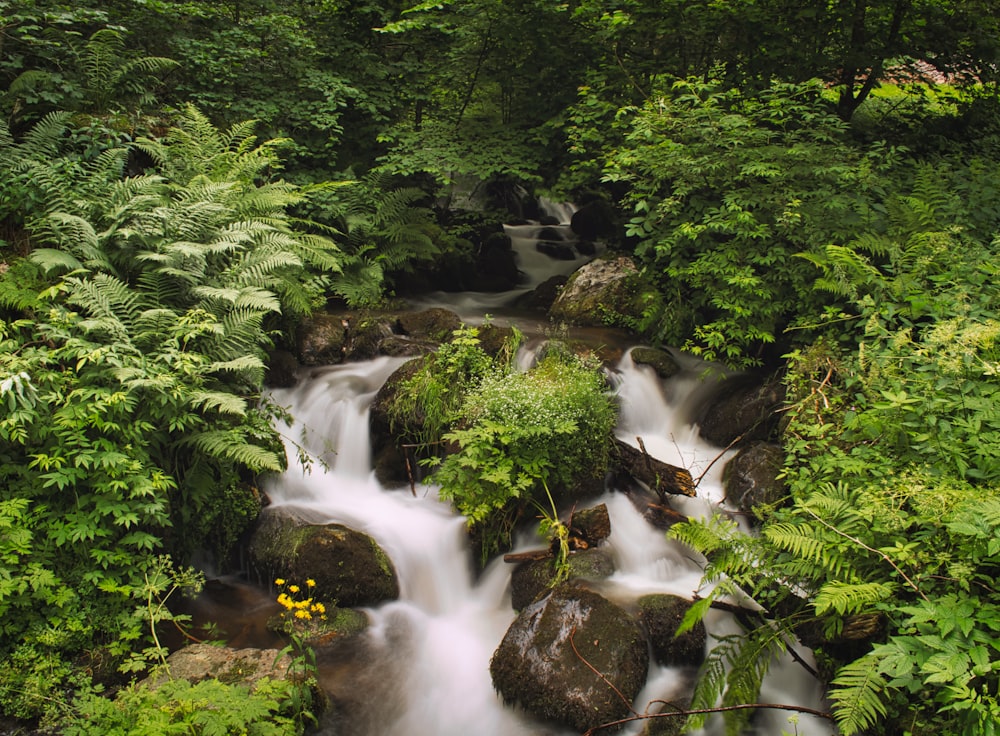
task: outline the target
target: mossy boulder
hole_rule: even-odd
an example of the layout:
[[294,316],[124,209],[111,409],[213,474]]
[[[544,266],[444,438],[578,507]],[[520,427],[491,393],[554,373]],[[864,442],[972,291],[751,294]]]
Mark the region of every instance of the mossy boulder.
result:
[[449,310],[441,308],[431,308],[425,310],[400,314],[396,321],[396,331],[400,334],[415,338],[434,341],[438,343],[446,341],[451,338],[453,332],[462,326],[461,318],[455,313]]
[[[376,393],[369,410],[369,419],[371,450],[375,475],[381,484],[390,486],[408,482],[408,473],[404,451],[398,438],[407,435],[411,436],[419,431],[423,417],[419,411],[414,412],[404,420],[409,423],[407,427],[394,426],[391,414],[391,409],[401,387],[418,372],[428,358],[424,357],[411,360],[403,364],[393,372]],[[410,472],[416,472],[416,465],[411,462]]]
[[[511,603],[514,610],[519,611],[531,604],[543,593],[548,590],[557,576],[553,558],[527,561],[517,564],[511,576]],[[575,551],[568,556],[569,580],[596,580],[608,578],[614,573],[615,567],[610,551],[602,548]]]
[[172,653],[167,660],[169,667],[169,678],[165,675],[146,681],[147,685],[154,688],[169,679],[183,679],[195,684],[211,678],[227,684],[248,686],[252,690],[261,679],[282,680],[301,678],[292,669],[293,660],[291,655],[282,653],[275,649],[231,648],[205,642],[188,645]]
[[630,356],[633,362],[640,365],[649,365],[661,379],[668,379],[680,372],[680,367],[671,354],[664,350],[648,347],[636,347],[631,351]]
[[646,294],[650,291],[644,285],[635,263],[628,257],[620,256],[615,258],[598,258],[584,265],[570,276],[549,310],[549,317],[552,321],[581,326],[599,326],[636,323],[642,316],[646,303]]
[[648,633],[654,658],[660,664],[670,666],[697,666],[705,659],[706,631],[701,621],[681,636],[675,636],[678,627],[691,606],[692,602],[677,596],[666,594],[651,594],[639,598],[640,618]]
[[641,626],[620,607],[592,591],[574,584],[561,584],[545,597],[526,607],[511,625],[491,660],[490,669],[494,685],[506,702],[517,703],[533,715],[583,732],[628,715],[630,705],[645,682],[648,665],[648,648]]
[[392,563],[384,551],[369,535],[339,524],[314,525],[301,523],[289,516],[273,512],[264,514],[251,540],[249,551],[252,563],[265,579],[281,578],[300,584],[309,579],[316,581],[311,593],[319,600],[332,601],[343,607],[372,606],[399,597],[399,585],[397,575]]
[[339,364],[345,357],[348,323],[342,315],[323,313],[317,313],[304,320],[298,329],[296,343],[296,358],[302,366],[313,366]]
[[741,449],[735,457],[726,464],[723,474],[723,481],[727,500],[743,511],[762,520],[762,509],[776,505],[788,494],[786,483],[778,477],[784,463],[784,453],[780,445],[764,442],[755,442]]

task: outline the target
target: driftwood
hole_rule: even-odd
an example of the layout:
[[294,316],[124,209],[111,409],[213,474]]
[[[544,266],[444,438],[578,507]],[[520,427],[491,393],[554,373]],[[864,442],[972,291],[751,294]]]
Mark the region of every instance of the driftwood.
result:
[[553,557],[551,549],[532,550],[518,553],[508,553],[503,556],[504,562],[511,563],[516,563],[536,561]]
[[695,485],[689,471],[658,460],[644,451],[616,438],[616,442],[620,470],[635,480],[641,482],[650,488],[663,503],[667,494],[680,495],[692,497],[696,495]]

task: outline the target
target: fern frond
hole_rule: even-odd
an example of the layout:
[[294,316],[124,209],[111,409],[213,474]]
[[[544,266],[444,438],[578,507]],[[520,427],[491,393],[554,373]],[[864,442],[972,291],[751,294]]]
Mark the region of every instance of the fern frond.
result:
[[49,273],[61,271],[70,272],[74,272],[80,270],[84,270],[83,266],[78,259],[66,251],[58,249],[43,248],[39,248],[32,251],[29,256],[30,260],[42,268],[45,272]]
[[841,615],[847,615],[859,612],[877,603],[886,599],[894,593],[894,586],[889,584],[873,582],[865,583],[848,583],[834,580],[823,584],[813,598],[813,604],[818,615],[822,615],[832,610]]
[[765,539],[779,549],[783,550],[809,563],[804,569],[814,568],[808,578],[813,579],[827,577],[857,579],[850,561],[843,554],[839,546],[832,544],[829,533],[801,523],[774,523],[765,526],[762,532]]
[[829,695],[834,704],[834,715],[843,735],[850,736],[874,725],[886,715],[886,707],[881,697],[887,683],[878,671],[878,662],[869,654],[853,661],[841,668],[832,683],[834,686]]
[[60,152],[62,144],[72,116],[70,112],[50,112],[33,125],[26,134],[18,147],[20,155],[27,159],[38,161],[47,161],[57,158]]
[[228,430],[215,430],[192,435],[188,441],[200,451],[213,458],[230,460],[244,466],[253,472],[258,473],[267,471],[280,472],[284,469],[284,463],[275,453],[248,442],[246,436],[239,432]]
[[221,413],[239,416],[245,416],[247,408],[246,401],[238,396],[230,393],[215,391],[195,391],[190,396],[189,402],[193,407],[198,408],[217,411]]
[[91,279],[70,278],[66,281],[71,287],[69,302],[80,307],[93,317],[112,321],[116,326],[115,331],[119,341],[129,342],[140,307],[139,297],[129,286],[116,278],[107,274],[97,274]]
[[230,360],[213,362],[206,367],[207,372],[235,372],[233,373],[263,371],[265,367],[261,358],[255,355],[244,355]]

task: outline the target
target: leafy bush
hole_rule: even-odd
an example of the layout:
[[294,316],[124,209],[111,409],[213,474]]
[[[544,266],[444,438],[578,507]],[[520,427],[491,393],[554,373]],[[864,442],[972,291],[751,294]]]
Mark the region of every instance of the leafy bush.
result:
[[573,357],[551,354],[530,371],[488,375],[464,397],[458,423],[443,438],[457,444],[457,451],[446,455],[430,478],[441,485],[441,496],[451,500],[472,523],[482,522],[511,504],[530,500],[544,504],[548,487],[567,489],[581,479],[602,476],[608,464],[611,434],[617,416],[602,375]]
[[716,85],[687,81],[657,92],[641,109],[627,108],[619,114],[626,128],[625,140],[609,157],[604,180],[629,187],[623,203],[633,212],[626,233],[639,241],[635,251],[664,295],[664,308],[647,329],[651,336],[713,360],[721,360],[738,367],[757,366],[794,316],[814,311],[819,298],[812,290],[813,271],[794,255],[810,253],[858,233],[877,223],[881,176],[897,157],[893,150],[874,144],[865,152],[850,144],[845,126],[826,103],[817,84],[775,84],[757,94],[745,94]]
[[[335,246],[326,239],[296,231],[284,211],[304,195],[291,185],[261,179],[276,160],[275,141],[257,145],[246,124],[221,133],[191,108],[166,138],[141,143],[159,172],[124,178],[125,151],[107,150],[91,162],[58,155],[68,118],[50,115],[21,143],[0,135],[0,162],[5,172],[28,173],[15,186],[31,185],[38,205],[27,223],[36,245],[29,258],[43,270],[17,265],[0,278],[0,301],[7,310],[0,325],[0,508],[0,653],[7,667],[0,688],[0,709],[27,718],[57,711],[74,689],[86,689],[83,651],[105,662],[98,675],[112,678],[117,667],[131,673],[149,663],[140,642],[149,631],[133,613],[138,597],[148,614],[148,578],[164,550],[181,558],[205,546],[205,537],[235,540],[238,525],[253,517],[255,505],[236,513],[215,512],[239,489],[242,500],[251,499],[254,475],[284,469],[284,450],[270,422],[272,410],[259,402],[265,349],[272,343],[268,321],[309,310],[320,295],[304,264],[319,272],[337,267]],[[25,277],[45,288],[33,297],[25,287]]]
[[[437,453],[444,435],[461,416],[461,408],[467,394],[487,375],[496,369],[494,361],[481,347],[478,327],[464,327],[454,332],[452,339],[438,348],[403,385],[390,406],[391,427],[404,441],[415,445],[418,454]],[[512,351],[515,346],[507,346]]]
[[60,733],[70,736],[145,736],[149,734],[187,733],[194,734],[245,734],[249,736],[297,736],[305,731],[296,713],[287,706],[297,698],[295,691],[302,686],[292,681],[264,679],[257,682],[252,690],[246,686],[224,683],[216,679],[209,679],[194,684],[182,679],[169,680],[154,689],[146,686],[131,687],[121,691],[113,700],[95,695],[80,701],[75,714],[60,725]]
[[[706,579],[720,584],[709,597],[747,590],[777,618],[713,654],[695,703],[710,703],[725,690],[751,700],[773,652],[756,646],[765,637],[782,650],[793,635],[810,629],[831,684],[831,698],[841,733],[995,733],[1000,722],[1000,598],[994,580],[1000,565],[1000,324],[996,317],[1000,296],[992,245],[961,231],[962,203],[947,195],[948,183],[927,170],[918,174],[912,194],[889,201],[889,227],[812,258],[823,270],[817,285],[841,297],[842,320],[827,338],[789,356],[789,402],[784,438],[792,506],[777,511],[756,537],[743,536],[728,522],[691,522],[675,527],[671,534],[707,554]],[[863,618],[879,623],[850,646],[847,632]],[[758,669],[724,666],[737,664],[748,652]],[[843,328],[856,323],[853,335]]]

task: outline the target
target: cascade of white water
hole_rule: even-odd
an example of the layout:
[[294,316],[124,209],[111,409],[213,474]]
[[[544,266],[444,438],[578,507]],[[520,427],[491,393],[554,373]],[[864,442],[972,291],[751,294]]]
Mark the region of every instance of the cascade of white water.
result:
[[[384,489],[369,468],[368,409],[375,392],[402,360],[384,358],[321,370],[295,388],[273,391],[273,398],[297,419],[288,432],[290,469],[267,489],[273,504],[287,506],[316,523],[340,522],[373,536],[397,567],[401,585],[401,600],[368,611],[373,624],[364,636],[367,655],[351,676],[372,702],[352,722],[339,721],[325,732],[342,736],[401,736],[415,732],[447,736],[568,736],[568,732],[537,722],[500,702],[490,682],[489,659],[514,617],[509,595],[509,566],[498,560],[474,581],[463,519],[438,500],[432,487]],[[633,443],[640,436],[646,449],[661,460],[690,468],[699,482],[697,499],[677,499],[677,508],[690,516],[705,515],[723,500],[720,451],[702,442],[687,421],[686,398],[703,374],[703,367],[690,367],[666,386],[650,368],[635,365],[627,354],[614,374],[621,411],[618,436]],[[687,551],[648,525],[624,495],[609,492],[601,499],[608,507],[613,531],[608,541],[618,571],[605,584],[609,596],[633,599],[646,592],[665,592],[690,597],[700,586],[700,563]],[[823,693],[787,657],[774,665],[763,696],[818,708]],[[635,702],[639,711],[652,699],[669,699],[690,688],[691,671],[653,666],[646,687]],[[787,714],[765,713],[756,721],[758,734],[794,733],[819,736],[831,733],[827,723],[801,716],[795,729],[787,724]],[[296,442],[326,459],[328,468],[315,467],[307,474],[295,463]],[[731,631],[731,616],[712,611],[705,621],[711,635],[720,636]],[[625,734],[639,734],[642,723],[627,728]],[[707,734],[722,733],[721,724],[713,724]],[[688,386],[684,391],[670,391],[673,385]]]

